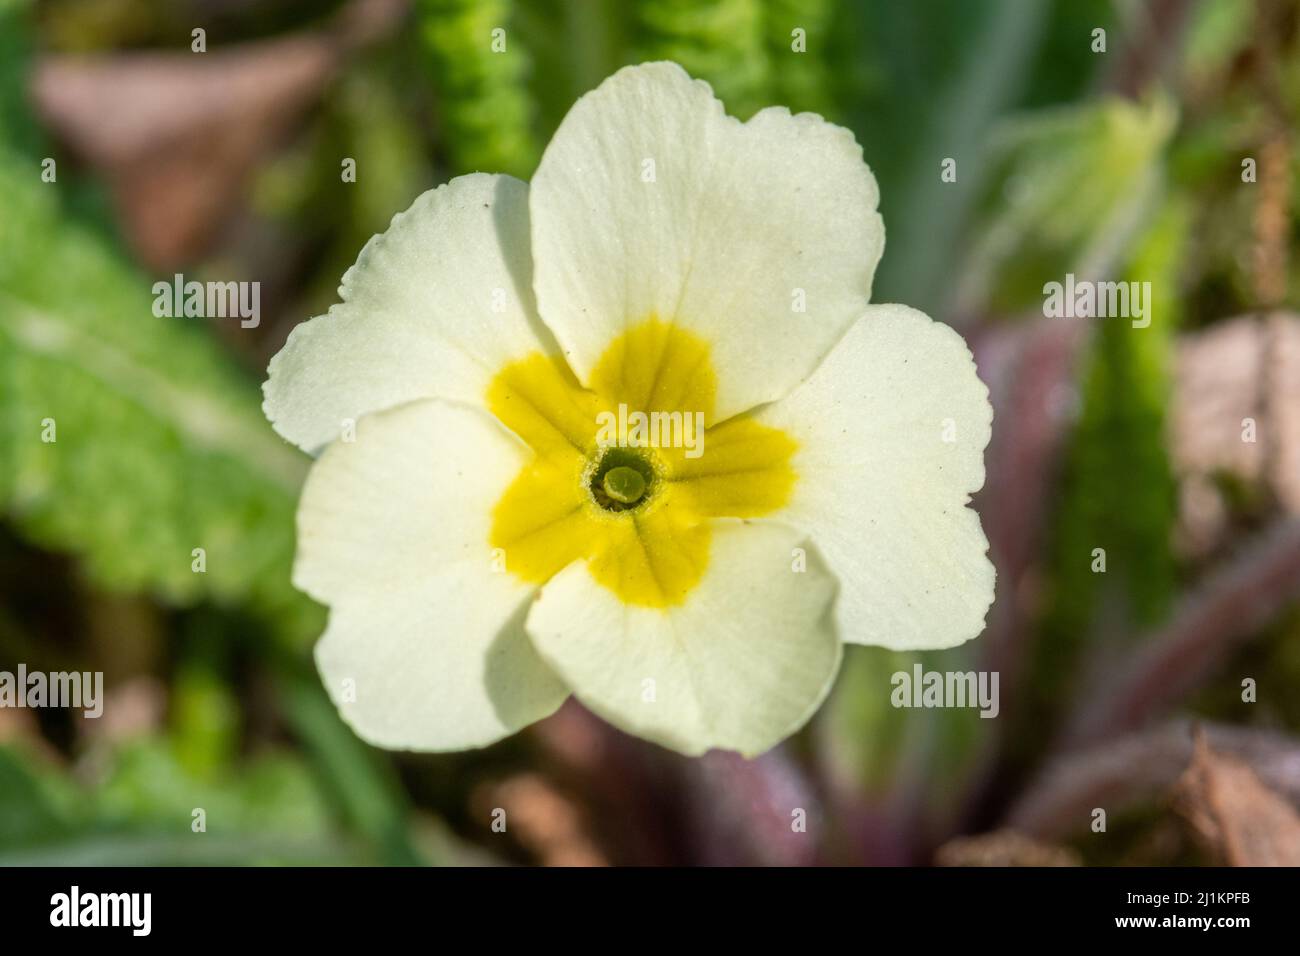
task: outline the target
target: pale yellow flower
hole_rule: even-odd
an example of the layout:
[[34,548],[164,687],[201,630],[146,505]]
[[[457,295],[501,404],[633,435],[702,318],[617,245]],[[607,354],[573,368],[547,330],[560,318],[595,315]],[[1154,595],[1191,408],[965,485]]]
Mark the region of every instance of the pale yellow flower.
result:
[[[755,755],[799,728],[823,701],[839,666],[842,641],[907,649],[951,647],[979,634],[992,597],[994,574],[969,496],[982,485],[992,411],[970,354],[956,332],[905,306],[867,304],[884,241],[876,184],[851,133],[812,115],[767,108],[743,124],[675,64],[655,63],[622,70],[575,104],[550,143],[531,186],[506,176],[466,175],[422,196],[367,246],[341,283],[342,304],[297,329],[270,367],[265,409],[278,432],[318,457],[302,495],[295,583],[331,608],[316,660],[335,703],[360,736],[382,747],[440,751],[487,745],[554,711],[570,693],[620,728],[692,755],[716,746]],[[601,416],[619,409],[703,416],[700,447],[604,447],[597,441]]]

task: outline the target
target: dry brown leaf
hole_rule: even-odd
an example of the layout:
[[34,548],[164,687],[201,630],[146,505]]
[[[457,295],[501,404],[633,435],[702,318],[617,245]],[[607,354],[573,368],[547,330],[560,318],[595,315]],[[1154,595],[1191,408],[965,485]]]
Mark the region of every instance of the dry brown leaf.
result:
[[79,157],[104,172],[128,237],[144,264],[167,270],[194,259],[205,250],[237,200],[255,163],[287,133],[318,97],[348,51],[392,26],[404,5],[397,0],[358,0],[327,30],[194,53],[132,53],[93,57],[52,55],[39,61],[32,80],[32,96],[42,117]]
[[1274,313],[1267,321],[1269,364],[1268,387],[1269,391],[1268,406],[1272,431],[1269,466],[1273,487],[1284,507],[1293,514],[1300,514],[1300,317],[1289,313]]
[[609,864],[589,835],[581,808],[566,796],[545,777],[535,773],[520,773],[497,783],[477,788],[470,798],[476,813],[487,820],[497,808],[504,810],[507,829],[521,846],[535,854],[541,864],[547,866],[605,866]]
[[[1171,451],[1174,468],[1181,480],[1179,536],[1185,550],[1194,555],[1206,555],[1220,544],[1230,516],[1213,479],[1216,474],[1227,473],[1250,485],[1266,486],[1288,514],[1300,514],[1300,316],[1283,311],[1261,317],[1247,316],[1221,322],[1204,331],[1182,337],[1178,347],[1174,400],[1171,407]],[[1247,420],[1253,421],[1253,440],[1249,440]]]
[[1300,816],[1288,802],[1265,785],[1248,765],[1236,759],[1210,750],[1204,732],[1198,732],[1191,763],[1176,787],[1173,806],[1188,821],[1199,840],[1217,857],[1232,866],[1300,866]]
[[1242,420],[1259,416],[1262,399],[1258,388],[1263,376],[1264,353],[1261,347],[1259,321],[1252,316],[1223,321],[1202,332],[1183,337],[1178,346],[1175,392],[1176,396],[1172,406],[1172,453],[1176,469],[1183,474],[1205,475],[1224,470],[1248,480],[1256,480],[1262,472],[1262,444],[1241,441]]
[[1038,841],[1015,830],[1005,829],[979,835],[953,839],[939,848],[935,858],[937,865],[949,867],[968,866],[977,867],[984,866],[1069,867],[1082,865],[1079,855],[1071,848]]
[[1092,808],[1103,807],[1113,814],[1166,801],[1193,758],[1195,728],[1203,729],[1215,750],[1248,763],[1271,790],[1300,804],[1300,744],[1286,734],[1254,728],[1199,723],[1195,725],[1184,719],[1176,719],[1140,732],[1108,736],[1093,745],[1057,754],[1025,787],[1004,816],[1005,825],[1041,840],[1063,839],[1087,824]]

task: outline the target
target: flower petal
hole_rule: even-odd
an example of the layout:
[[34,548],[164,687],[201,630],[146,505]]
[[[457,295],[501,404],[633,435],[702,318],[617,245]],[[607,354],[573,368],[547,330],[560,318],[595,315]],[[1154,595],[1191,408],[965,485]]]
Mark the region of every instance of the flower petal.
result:
[[408,210],[395,216],[388,230],[369,241],[339,287],[342,303],[294,329],[283,349],[272,359],[265,388],[265,413],[281,435],[312,454],[339,436],[343,422],[414,399],[440,397],[483,406],[488,381],[507,361],[548,346],[549,336],[537,318],[531,286],[527,185],[510,177],[478,174],[460,177],[419,197]]
[[983,452],[990,438],[992,409],[970,353],[958,333],[916,310],[900,305],[870,306],[808,381],[782,400],[758,412],[756,419],[784,430],[800,444],[793,463],[800,477],[789,505],[773,516],[802,528],[814,540],[842,585],[836,611],[844,640],[901,649],[945,648],[978,636],[993,598],[994,574],[978,515],[966,505],[985,480]]
[[[525,625],[541,655],[589,708],[624,730],[693,756],[715,746],[755,756],[801,727],[824,698],[838,668],[841,650],[830,611],[836,584],[799,533],[778,523],[715,521],[707,573],[681,606],[659,609],[631,607],[595,580],[586,562],[574,562],[543,587]],[[805,548],[806,571],[795,572],[795,548]]]
[[439,401],[420,401],[362,418],[354,442],[334,442],[316,462],[306,482],[299,511],[299,542],[294,584],[331,607],[329,626],[316,649],[317,663],[329,692],[346,720],[363,739],[390,749],[451,750],[488,744],[554,711],[568,693],[536,655],[521,626],[533,589],[507,573],[488,544],[491,508],[527,458],[527,450],[485,413]]
[[785,394],[810,372],[866,304],[884,240],[876,184],[851,133],[812,114],[791,115],[785,108],[764,109],[745,124],[728,116],[705,82],[691,80],[675,63],[653,63],[621,70],[574,105],[547,148],[530,190],[536,289],[540,311],[584,385],[611,338],[630,326],[655,318],[686,328],[706,341],[719,374],[715,417],[719,420]]

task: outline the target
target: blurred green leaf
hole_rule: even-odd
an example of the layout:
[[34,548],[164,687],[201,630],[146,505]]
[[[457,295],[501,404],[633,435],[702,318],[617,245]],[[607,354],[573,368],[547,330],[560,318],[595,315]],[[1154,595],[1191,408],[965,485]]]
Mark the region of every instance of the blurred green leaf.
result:
[[[854,131],[881,186],[881,211],[889,236],[872,295],[875,301],[898,301],[941,315],[953,290],[948,278],[964,244],[963,228],[985,181],[987,133],[997,119],[1016,102],[1050,12],[1050,4],[1017,0],[931,0],[921,17],[915,6],[883,0],[840,4],[842,15],[832,49],[838,80],[837,97],[846,121]],[[940,178],[942,162],[949,157],[957,161],[957,182],[943,183]]]
[[746,119],[764,106],[772,105],[771,72],[767,55],[763,4],[758,0],[643,0],[636,8],[638,33],[636,60],[674,60],[693,76],[708,81],[731,115]]
[[512,0],[417,0],[417,29],[433,76],[444,145],[449,152],[455,174],[478,171],[509,174],[528,179],[540,154],[533,130],[534,110],[525,82],[531,63],[518,31],[512,30]]
[[907,711],[894,708],[890,701],[892,673],[912,668],[915,656],[882,648],[846,646],[840,672],[819,722],[824,753],[835,773],[870,794],[881,794],[887,790],[897,771],[897,762],[906,739]]
[[1194,79],[1203,79],[1207,74],[1230,68],[1231,62],[1248,42],[1258,14],[1258,5],[1227,0],[1212,0],[1191,5],[1183,58],[1186,72]]
[[[122,260],[96,233],[61,216],[57,184],[43,182],[31,161],[0,152],[0,192],[7,200],[0,226],[0,503],[17,528],[42,547],[79,554],[97,581],[114,589],[149,591],[173,603],[246,603],[299,639],[319,632],[320,611],[290,586],[295,498],[307,461],[270,431],[260,411],[257,389],[189,319],[154,317],[151,282]],[[197,548],[204,548],[206,572],[191,570]]]
[[[1185,205],[1173,199],[1163,206],[1139,239],[1120,278],[1130,282],[1150,282],[1150,326],[1135,328],[1127,318],[1092,319],[1099,324],[1083,374],[1083,406],[1067,465],[1056,558],[1055,622],[1065,646],[1086,632],[1106,593],[1123,605],[1107,623],[1119,623],[1126,629],[1159,621],[1173,596],[1176,572],[1171,547],[1176,508],[1175,487],[1166,448],[1166,409],[1169,403],[1173,337],[1179,323],[1181,295],[1178,282],[1188,218]],[[1106,573],[1093,572],[1093,550],[1105,549]]]
[[514,12],[519,32],[529,40],[529,52],[535,64],[529,86],[539,112],[538,134],[542,143],[546,142],[575,101],[629,61],[629,37],[633,29],[634,5],[621,0],[530,0],[515,6]]
[[1011,314],[1042,306],[1045,281],[1063,281],[1067,272],[1077,272],[1081,278],[1108,274],[1118,265],[1162,185],[1162,160],[1177,118],[1170,102],[1158,97],[1143,105],[1113,98],[1084,106],[1038,112],[1004,124],[995,137],[986,224],[973,250],[959,296],[972,309],[978,304],[996,313]]
[[[410,206],[417,196],[433,185],[432,168],[406,105],[396,93],[403,75],[386,56],[380,56],[343,74],[319,121],[303,137],[280,154],[270,157],[257,176],[253,205],[287,234],[303,237],[319,250],[301,293],[284,311],[289,315],[320,315],[337,302],[340,279],[372,236],[387,229],[394,215]],[[342,181],[341,158],[355,160],[356,181]],[[319,162],[322,155],[341,157],[338,164]]]
[[188,773],[197,778],[212,779],[231,768],[239,745],[240,722],[239,703],[225,671],[230,644],[219,628],[230,625],[224,621],[213,622],[204,614],[192,627],[197,633],[185,634],[180,642],[181,654],[172,679],[170,714],[172,744],[178,760]]
[[840,675],[826,707],[820,738],[823,754],[832,773],[870,800],[891,808],[894,814],[930,823],[952,817],[960,808],[973,774],[979,770],[980,746],[991,738],[994,722],[980,716],[979,706],[931,708],[894,706],[895,674],[905,674],[916,695],[922,693],[914,678],[917,665],[925,672],[974,672],[979,668],[970,645],[941,651],[903,652],[874,647],[846,647]]
[[375,845],[387,864],[411,865],[426,862],[412,842],[408,827],[409,808],[392,769],[344,725],[332,703],[325,694],[315,673],[304,673],[294,666],[286,666],[281,672],[278,683],[281,701],[290,722],[321,774],[322,782],[351,826]]
[[[341,843],[308,773],[299,760],[283,755],[263,755],[239,770],[231,769],[220,782],[194,779],[177,763],[171,746],[163,739],[146,738],[123,744],[94,761],[108,764],[97,782],[87,786],[74,785],[52,766],[47,766],[11,748],[0,748],[0,865],[233,865],[339,863],[363,861],[358,847]],[[195,810],[203,810],[203,828],[196,830]]]
[[0,0],[0,144],[9,144],[12,149],[33,153],[40,141],[38,128],[27,107],[25,78],[31,52],[30,35],[31,3],[27,0]]
[[0,745],[0,848],[55,838],[67,828],[69,821],[68,789],[56,776],[40,773],[12,747]]
[[[836,21],[836,0],[765,0],[764,22],[768,53],[771,65],[772,105],[785,106],[793,112],[811,111],[838,122],[829,72],[831,60],[831,40]],[[798,39],[802,49],[796,51],[794,30],[802,31]]]

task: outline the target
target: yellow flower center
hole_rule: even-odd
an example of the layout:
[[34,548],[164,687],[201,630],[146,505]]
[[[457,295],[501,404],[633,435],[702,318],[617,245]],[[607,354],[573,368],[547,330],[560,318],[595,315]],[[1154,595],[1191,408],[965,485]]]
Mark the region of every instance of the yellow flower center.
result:
[[[749,518],[771,513],[787,502],[796,479],[791,460],[797,444],[787,435],[743,415],[713,423],[716,377],[706,342],[684,329],[652,317],[613,339],[594,369],[589,390],[580,387],[562,358],[537,353],[503,367],[488,388],[489,409],[528,444],[535,455],[508,488],[494,509],[490,545],[504,552],[507,571],[530,583],[543,583],[574,560],[585,559],[594,578],[627,604],[660,609],[681,603],[700,580],[708,567],[711,517]],[[630,410],[657,425],[609,443],[608,423],[628,419]],[[703,420],[705,430],[696,436],[688,423]]]

